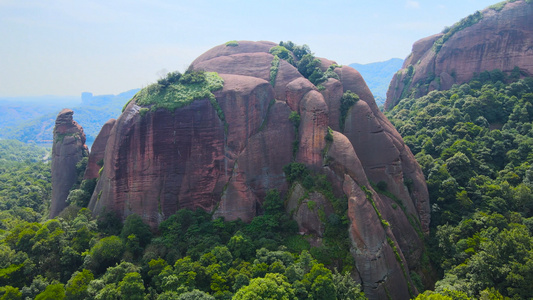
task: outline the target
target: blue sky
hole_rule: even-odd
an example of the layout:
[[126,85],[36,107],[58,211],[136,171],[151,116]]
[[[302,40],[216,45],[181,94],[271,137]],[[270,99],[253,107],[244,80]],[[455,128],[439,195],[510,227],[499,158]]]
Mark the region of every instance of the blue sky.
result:
[[48,95],[78,95],[85,91],[101,94],[116,94],[130,89],[143,87],[155,81],[166,71],[184,71],[194,58],[213,47],[231,40],[267,40],[275,42],[291,40],[297,44],[307,44],[317,56],[329,58],[343,64],[384,61],[394,57],[405,58],[416,40],[439,32],[464,17],[497,2],[484,0],[451,0],[445,1],[423,0],[392,0],[370,1],[349,0],[307,1],[201,0],[190,1],[140,0],[73,1],[69,0],[0,0],[0,97]]

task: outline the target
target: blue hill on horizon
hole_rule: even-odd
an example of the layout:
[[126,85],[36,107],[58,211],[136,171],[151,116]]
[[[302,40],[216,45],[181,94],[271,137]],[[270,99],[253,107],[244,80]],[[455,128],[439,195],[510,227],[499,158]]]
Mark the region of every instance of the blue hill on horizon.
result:
[[393,58],[386,61],[363,64],[355,63],[348,65],[360,72],[369,88],[373,94],[378,105],[382,105],[386,99],[386,93],[393,76],[402,67],[404,60],[399,58]]

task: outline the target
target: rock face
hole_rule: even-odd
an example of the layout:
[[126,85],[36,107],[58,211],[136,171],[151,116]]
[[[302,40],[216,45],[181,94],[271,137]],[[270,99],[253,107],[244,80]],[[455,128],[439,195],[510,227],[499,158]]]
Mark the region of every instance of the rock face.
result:
[[116,121],[115,119],[109,119],[104,125],[94,141],[92,145],[86,169],[84,175],[84,179],[93,179],[98,178],[100,168],[102,167],[105,153],[105,148],[111,131]]
[[[506,72],[510,72],[517,66],[523,74],[533,75],[533,11],[533,5],[521,0],[508,3],[500,10],[488,8],[468,18],[480,19],[477,23],[456,32],[448,37],[441,33],[417,41],[413,46],[412,52],[405,61],[402,69],[395,74],[388,89],[385,109],[392,109],[401,99],[414,93],[417,97],[422,96],[433,90],[443,90],[448,89],[455,83],[459,84],[469,81],[475,73],[497,69]],[[439,50],[438,43],[442,38],[446,39]]]
[[[190,69],[217,72],[224,81],[223,88],[214,92],[215,99],[197,100],[173,112],[141,106],[135,96],[110,130],[103,159],[103,168],[88,208],[97,214],[108,208],[123,218],[135,212],[153,227],[181,208],[201,208],[229,220],[241,219],[248,222],[261,211],[261,203],[269,189],[277,189],[288,197],[287,209],[297,221],[301,232],[315,235],[319,240],[325,230],[316,209],[322,209],[327,217],[334,211],[326,197],[319,193],[310,193],[308,199],[297,200],[306,194],[298,184],[289,189],[282,167],[294,161],[305,164],[312,172],[327,175],[336,195],[348,199],[349,234],[358,275],[367,296],[373,299],[387,298],[407,299],[416,292],[409,277],[409,270],[418,270],[423,243],[408,219],[420,225],[422,231],[427,232],[430,221],[428,195],[421,170],[400,136],[379,110],[370,91],[357,71],[347,66],[334,68],[335,74],[318,88],[300,74],[296,67],[281,59],[276,72],[270,70],[275,57],[268,52],[275,43],[239,41],[238,46],[220,45],[202,55],[192,63]],[[358,94],[361,99],[348,111],[343,135],[339,123],[341,97],[348,90]],[[370,183],[384,182],[393,199],[375,191]],[[300,115],[298,130],[289,118],[294,111]],[[326,70],[333,62],[321,58],[321,69]],[[395,201],[401,201],[404,207],[395,209]]]
[[52,153],[52,163],[51,167],[52,175],[52,197],[50,209],[50,218],[56,217],[67,205],[66,201],[70,190],[77,180],[78,176],[76,165],[82,158],[88,156],[88,150],[85,144],[86,138],[82,127],[73,120],[73,111],[69,109],[63,109],[58,115],[56,119],[54,130]]

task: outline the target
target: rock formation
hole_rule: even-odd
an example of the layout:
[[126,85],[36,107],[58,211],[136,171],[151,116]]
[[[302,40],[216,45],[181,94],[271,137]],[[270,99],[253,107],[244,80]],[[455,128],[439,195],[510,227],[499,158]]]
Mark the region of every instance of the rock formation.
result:
[[78,174],[76,164],[84,157],[88,156],[88,150],[85,144],[86,138],[82,127],[73,120],[73,111],[69,109],[63,109],[57,116],[54,129],[52,153],[52,163],[51,167],[52,175],[52,196],[50,210],[50,218],[56,217],[67,205],[66,201],[70,190],[78,179]]
[[[406,299],[417,292],[409,277],[409,270],[418,270],[423,244],[414,226],[427,233],[430,221],[428,195],[422,173],[413,156],[398,133],[379,110],[370,91],[358,71],[346,66],[336,67],[333,61],[320,59],[321,71],[331,70],[327,80],[316,86],[303,76],[292,64],[269,53],[275,43],[239,41],[237,45],[220,45],[203,54],[191,64],[190,69],[217,72],[224,82],[222,88],[213,92],[213,97],[205,97],[172,111],[157,106],[160,102],[141,105],[143,97],[165,89],[163,84],[148,87],[135,96],[112,127],[106,144],[102,171],[89,205],[96,215],[106,209],[115,211],[122,218],[134,213],[154,227],[181,208],[201,208],[229,220],[241,219],[248,222],[261,211],[261,204],[268,190],[277,189],[287,197],[287,209],[298,222],[301,232],[322,236],[324,227],[312,205],[301,205],[312,201],[329,216],[333,210],[326,197],[317,192],[309,194],[309,199],[297,200],[305,194],[300,184],[289,187],[282,167],[294,161],[305,164],[311,172],[327,175],[336,196],[348,198],[349,235],[352,242],[351,251],[360,280],[367,295],[373,299],[387,298]],[[340,100],[349,89],[361,99],[347,112],[344,131],[340,127]],[[374,191],[371,182],[385,184],[388,193]],[[295,112],[299,117],[299,122],[294,121]],[[403,205],[398,209],[395,201]]]
[[93,179],[98,178],[99,172],[103,165],[103,161],[105,153],[105,148],[111,131],[116,121],[115,119],[109,119],[103,126],[93,143],[91,149],[89,156],[87,166],[84,175],[84,179]]
[[455,83],[459,84],[469,81],[475,73],[497,69],[509,73],[517,66],[523,75],[533,76],[533,11],[533,5],[522,0],[495,5],[462,20],[449,29],[448,33],[441,33],[419,40],[413,45],[412,52],[405,61],[402,69],[395,74],[388,89],[385,109],[392,109],[401,99],[413,94],[417,97],[422,96],[433,90],[443,90],[448,89]]

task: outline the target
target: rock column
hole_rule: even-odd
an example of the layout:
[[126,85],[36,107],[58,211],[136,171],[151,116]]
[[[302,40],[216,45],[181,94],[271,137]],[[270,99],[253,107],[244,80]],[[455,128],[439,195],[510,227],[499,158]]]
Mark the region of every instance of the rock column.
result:
[[73,111],[69,109],[63,109],[57,116],[54,129],[52,153],[52,163],[51,167],[52,177],[52,196],[50,210],[50,219],[58,216],[67,205],[66,201],[70,190],[77,181],[78,175],[76,168],[76,164],[84,157],[88,155],[88,149],[85,144],[86,138],[82,127],[73,120]]

